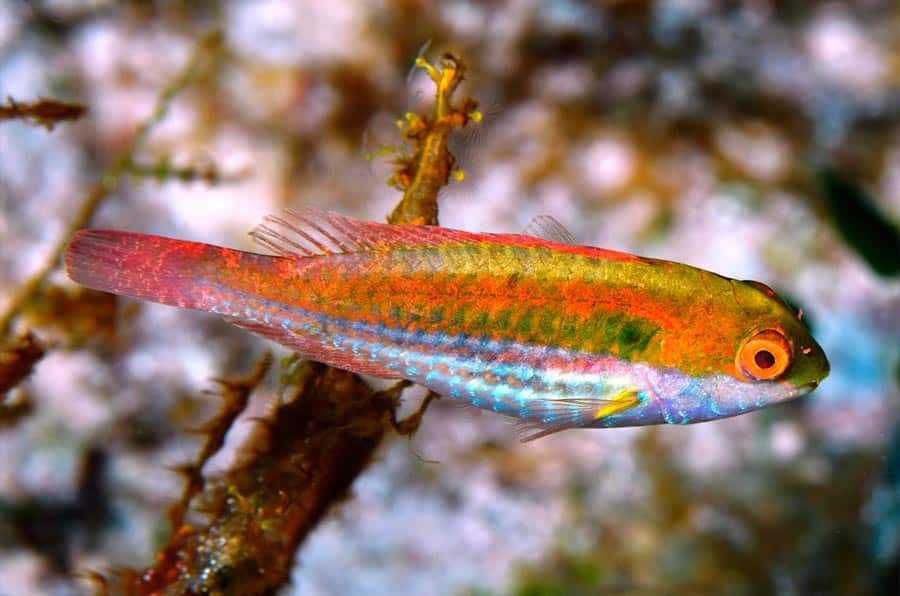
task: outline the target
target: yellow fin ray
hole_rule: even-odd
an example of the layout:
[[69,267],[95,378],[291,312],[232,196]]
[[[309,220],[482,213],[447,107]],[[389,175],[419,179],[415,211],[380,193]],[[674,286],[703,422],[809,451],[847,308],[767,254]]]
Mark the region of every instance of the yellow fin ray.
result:
[[626,410],[640,403],[639,392],[634,389],[625,389],[612,396],[601,405],[594,413],[594,420],[598,420],[606,417]]

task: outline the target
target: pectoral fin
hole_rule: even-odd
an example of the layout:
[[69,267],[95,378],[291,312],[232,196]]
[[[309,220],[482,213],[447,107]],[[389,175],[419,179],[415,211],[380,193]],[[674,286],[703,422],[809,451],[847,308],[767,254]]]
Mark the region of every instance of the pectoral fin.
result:
[[607,401],[604,402],[594,413],[593,419],[598,420],[614,414],[622,412],[640,403],[639,392],[634,389],[624,389],[616,394]]
[[519,441],[527,442],[565,430],[590,426],[595,421],[624,411],[640,403],[639,390],[629,388],[618,391],[605,398],[563,398],[543,401],[542,406],[545,413],[544,420],[538,421],[531,420],[518,422],[516,430]]

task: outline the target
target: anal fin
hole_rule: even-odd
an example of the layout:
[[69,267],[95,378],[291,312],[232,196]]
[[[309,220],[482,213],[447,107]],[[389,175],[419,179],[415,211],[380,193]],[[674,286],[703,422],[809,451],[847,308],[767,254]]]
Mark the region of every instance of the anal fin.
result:
[[339,349],[329,344],[327,339],[321,339],[313,334],[295,334],[281,328],[252,323],[229,317],[225,317],[228,322],[271,340],[295,351],[303,357],[358,374],[364,374],[387,378],[399,378],[398,373],[379,362],[374,362],[356,355],[349,351]]

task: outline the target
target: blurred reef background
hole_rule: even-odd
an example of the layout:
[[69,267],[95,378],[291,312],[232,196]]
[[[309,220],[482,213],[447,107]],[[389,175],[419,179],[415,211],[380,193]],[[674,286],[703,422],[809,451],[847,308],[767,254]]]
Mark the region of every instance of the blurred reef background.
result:
[[[233,425],[205,428],[225,445],[203,465],[202,478],[213,478],[246,456],[255,422],[282,402],[288,353],[216,318],[81,290],[66,279],[53,255],[76,222],[253,249],[247,231],[265,215],[288,206],[309,205],[382,221],[401,196],[387,184],[391,159],[366,158],[400,139],[394,123],[407,112],[427,111],[434,85],[413,60],[453,52],[468,67],[460,93],[479,99],[483,120],[455,135],[453,149],[466,178],[445,188],[440,199],[441,225],[480,231],[520,231],[535,214],[553,214],[583,243],[684,262],[736,278],[762,280],[796,303],[831,360],[832,374],[810,397],[744,416],[695,426],[571,431],[520,445],[509,420],[436,401],[411,440],[389,435],[345,498],[307,538],[293,558],[291,581],[278,594],[900,594],[900,4],[892,0],[813,2],[794,0],[692,0],[298,1],[152,2],[0,0],[0,169],[0,443],[0,595],[91,593],[86,573],[149,566],[171,536],[168,509],[180,499],[187,474],[172,472],[205,450],[203,439],[186,431],[213,417],[222,403],[248,402]],[[268,375],[248,376],[267,349],[278,355]]]

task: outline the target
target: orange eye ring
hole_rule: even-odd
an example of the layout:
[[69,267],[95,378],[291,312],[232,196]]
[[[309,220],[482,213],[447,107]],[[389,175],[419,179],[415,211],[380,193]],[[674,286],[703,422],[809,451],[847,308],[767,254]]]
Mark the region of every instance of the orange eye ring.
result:
[[784,335],[776,329],[768,329],[755,334],[744,343],[737,352],[736,365],[741,372],[748,377],[755,380],[766,381],[772,380],[783,374],[791,364],[792,358],[790,347]]

